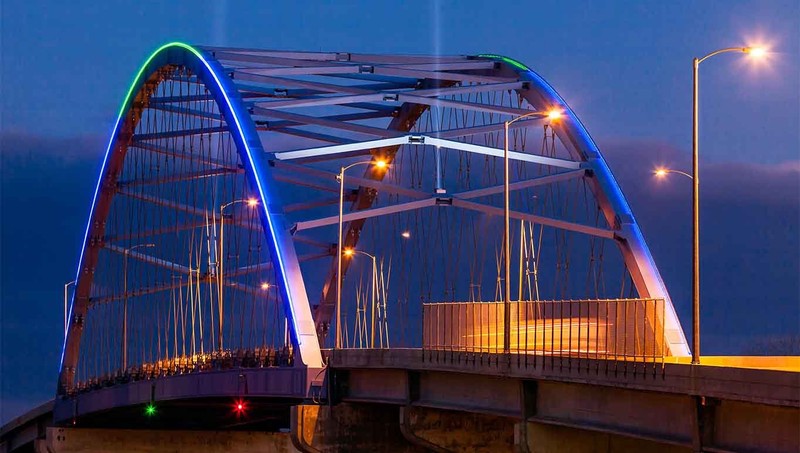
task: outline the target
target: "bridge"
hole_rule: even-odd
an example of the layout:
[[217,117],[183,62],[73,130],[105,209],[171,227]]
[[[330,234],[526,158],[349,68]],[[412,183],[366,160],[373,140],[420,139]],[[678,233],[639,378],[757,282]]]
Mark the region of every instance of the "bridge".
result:
[[569,106],[543,78],[518,61],[498,55],[424,56],[218,48],[172,43],[159,48],[145,61],[127,91],[103,158],[65,321],[64,345],[54,401],[4,426],[2,433],[4,451],[49,451],[166,450],[387,451],[623,451],[796,451],[800,446],[800,361],[796,358],[704,358],[703,365],[689,365],[689,349],[670,297],[634,216],[597,146]]

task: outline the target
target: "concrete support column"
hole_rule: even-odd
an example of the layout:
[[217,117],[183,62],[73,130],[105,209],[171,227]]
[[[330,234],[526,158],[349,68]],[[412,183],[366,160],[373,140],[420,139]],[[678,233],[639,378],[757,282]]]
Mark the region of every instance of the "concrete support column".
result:
[[401,432],[398,420],[399,415],[398,406],[378,404],[359,404],[341,403],[333,406],[301,405],[293,407],[291,413],[291,438],[294,445],[299,451],[310,453],[349,452],[385,452],[412,453],[427,451],[407,441]]
[[400,408],[400,415],[401,433],[411,442],[430,451],[438,453],[453,452],[495,452],[512,451],[514,444],[514,419],[506,417],[464,412],[407,406]]

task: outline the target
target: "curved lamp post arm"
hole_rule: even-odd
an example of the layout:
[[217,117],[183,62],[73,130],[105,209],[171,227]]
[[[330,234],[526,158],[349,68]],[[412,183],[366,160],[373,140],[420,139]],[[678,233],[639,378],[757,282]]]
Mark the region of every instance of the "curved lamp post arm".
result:
[[700,58],[695,59],[698,65],[707,59],[719,54],[723,53],[732,52],[737,52],[748,53],[753,49],[750,47],[728,47],[730,48],[725,48],[714,51]]
[[679,174],[693,180],[694,178],[692,175],[686,172],[678,170],[663,168],[658,168],[653,172],[656,176],[661,177],[665,176],[667,174]]

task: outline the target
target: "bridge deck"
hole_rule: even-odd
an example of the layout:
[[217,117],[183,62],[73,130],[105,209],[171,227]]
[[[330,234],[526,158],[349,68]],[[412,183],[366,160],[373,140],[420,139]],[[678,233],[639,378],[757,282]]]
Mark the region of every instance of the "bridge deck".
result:
[[581,383],[685,395],[691,395],[800,408],[800,357],[704,357],[705,365],[695,366],[684,362],[683,358],[667,358],[661,369],[654,373],[651,365],[644,367],[640,364],[580,358],[567,358],[536,356],[537,361],[517,355],[481,354],[454,352],[428,354],[419,349],[331,350],[329,366],[335,370],[387,369],[478,374],[519,379],[531,379]]

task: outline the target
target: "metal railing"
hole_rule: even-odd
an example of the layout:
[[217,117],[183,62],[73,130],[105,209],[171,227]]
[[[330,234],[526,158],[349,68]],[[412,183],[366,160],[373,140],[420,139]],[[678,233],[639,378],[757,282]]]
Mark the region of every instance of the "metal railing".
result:
[[[664,299],[604,299],[599,300],[531,301],[512,301],[509,305],[509,327],[505,329],[504,302],[452,302],[423,304],[422,323],[422,346],[427,360],[439,360],[457,357],[452,353],[459,353],[458,360],[465,356],[488,361],[499,354],[519,355],[525,366],[571,366],[571,359],[592,359],[618,362],[626,365],[646,364],[663,365],[665,356],[669,354],[666,344],[664,328]],[[504,346],[506,331],[509,335],[508,350]]]

